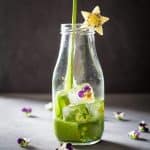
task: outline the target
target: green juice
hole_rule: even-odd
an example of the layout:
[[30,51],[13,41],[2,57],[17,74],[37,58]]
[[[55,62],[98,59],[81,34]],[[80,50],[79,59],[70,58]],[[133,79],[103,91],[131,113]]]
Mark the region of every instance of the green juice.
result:
[[57,94],[55,103],[55,107],[54,109],[55,113],[54,125],[56,137],[57,137],[59,141],[67,142],[82,143],[86,143],[98,140],[101,138],[103,132],[104,126],[104,100],[99,100],[101,99],[95,98],[93,102],[87,103],[87,102],[76,104],[70,104],[69,99],[67,95],[67,92],[63,91],[62,91]]

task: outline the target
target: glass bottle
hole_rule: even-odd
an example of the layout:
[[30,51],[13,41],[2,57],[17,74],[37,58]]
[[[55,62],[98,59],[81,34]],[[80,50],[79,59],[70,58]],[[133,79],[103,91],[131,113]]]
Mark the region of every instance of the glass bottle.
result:
[[52,96],[54,108],[54,114],[53,112],[55,134],[59,141],[64,142],[70,142],[75,145],[89,145],[94,144],[100,141],[101,139],[104,128],[104,81],[102,69],[99,62],[96,51],[95,44],[95,40],[94,31],[89,29],[83,29],[80,24],[70,25],[72,24],[61,24],[61,35],[60,48],[58,58],[54,69],[52,81]]

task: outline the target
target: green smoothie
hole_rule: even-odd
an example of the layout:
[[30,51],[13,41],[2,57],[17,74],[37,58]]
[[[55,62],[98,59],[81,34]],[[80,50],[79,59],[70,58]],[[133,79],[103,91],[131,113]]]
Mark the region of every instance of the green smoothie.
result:
[[87,102],[74,104],[70,103],[70,101],[68,97],[68,92],[63,91],[59,91],[56,96],[55,109],[55,117],[54,121],[55,133],[59,141],[68,142],[76,142],[85,143],[94,141],[100,139],[102,135],[104,127],[104,100],[99,100],[101,99],[96,98],[91,102]]

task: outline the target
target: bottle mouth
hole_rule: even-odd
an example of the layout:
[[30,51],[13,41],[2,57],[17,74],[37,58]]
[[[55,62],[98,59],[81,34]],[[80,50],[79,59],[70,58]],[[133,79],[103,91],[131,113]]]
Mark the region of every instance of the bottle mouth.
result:
[[66,24],[61,24],[61,32],[59,33],[64,34],[75,33],[90,34],[94,34],[95,33],[94,29],[90,28],[84,28],[81,23],[74,24],[70,24],[68,23]]

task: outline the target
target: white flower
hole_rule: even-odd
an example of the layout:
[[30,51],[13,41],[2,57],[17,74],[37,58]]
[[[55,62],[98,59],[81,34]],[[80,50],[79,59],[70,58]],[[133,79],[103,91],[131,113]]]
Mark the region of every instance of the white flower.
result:
[[53,107],[53,106],[52,102],[47,103],[49,104],[45,104],[45,109],[51,111],[52,111]]

